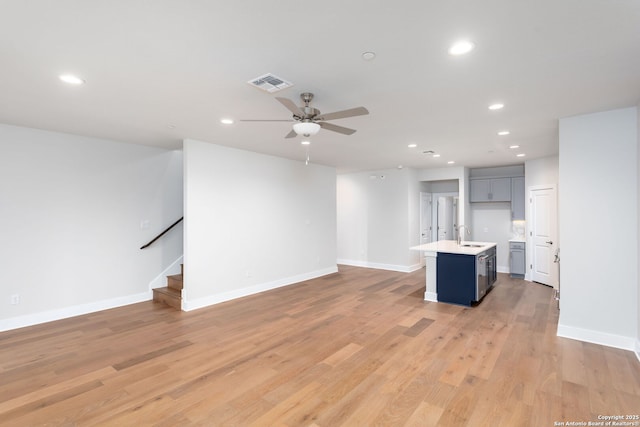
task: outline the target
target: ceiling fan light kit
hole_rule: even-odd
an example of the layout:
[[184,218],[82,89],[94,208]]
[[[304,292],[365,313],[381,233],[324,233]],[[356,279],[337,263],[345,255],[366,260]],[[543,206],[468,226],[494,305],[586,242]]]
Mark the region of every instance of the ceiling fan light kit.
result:
[[316,135],[319,131],[321,126],[319,124],[311,122],[299,122],[294,124],[293,125],[293,129],[298,135],[302,135],[306,137]]

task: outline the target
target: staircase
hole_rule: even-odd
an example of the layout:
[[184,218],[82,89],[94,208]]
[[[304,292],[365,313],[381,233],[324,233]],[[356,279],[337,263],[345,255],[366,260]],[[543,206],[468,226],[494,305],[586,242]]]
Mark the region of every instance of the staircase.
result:
[[153,289],[153,301],[166,304],[177,309],[181,310],[182,293],[183,285],[183,264],[181,264],[181,273],[175,275],[167,276],[167,286],[162,288],[157,288]]

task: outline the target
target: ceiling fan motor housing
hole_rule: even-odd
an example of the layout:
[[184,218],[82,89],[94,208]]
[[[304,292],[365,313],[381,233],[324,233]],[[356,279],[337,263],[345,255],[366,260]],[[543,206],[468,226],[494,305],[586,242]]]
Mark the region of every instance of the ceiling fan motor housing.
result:
[[296,119],[303,121],[310,121],[320,114],[320,111],[317,109],[312,107],[304,106],[306,107],[301,107],[301,109],[304,113],[304,117],[296,117]]

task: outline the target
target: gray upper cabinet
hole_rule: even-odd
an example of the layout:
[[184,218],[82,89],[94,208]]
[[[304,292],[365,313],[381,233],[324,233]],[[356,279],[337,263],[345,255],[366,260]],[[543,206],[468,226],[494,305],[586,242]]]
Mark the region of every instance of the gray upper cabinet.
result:
[[490,184],[488,179],[474,179],[470,181],[470,202],[479,202],[488,201],[488,197],[490,190]]
[[516,177],[511,179],[511,200],[512,220],[525,220],[525,199],[526,201],[525,192],[525,181],[524,177]]
[[470,202],[507,202],[511,201],[512,188],[511,187],[511,178],[494,178],[490,179],[470,179]]

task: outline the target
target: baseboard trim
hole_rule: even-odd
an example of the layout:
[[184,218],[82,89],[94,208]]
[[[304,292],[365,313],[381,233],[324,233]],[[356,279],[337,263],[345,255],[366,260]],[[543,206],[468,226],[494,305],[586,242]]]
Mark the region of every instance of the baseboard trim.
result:
[[114,308],[151,300],[152,298],[152,291],[147,292],[84,304],[53,310],[1,320],[0,321],[0,332],[21,328],[63,319]]
[[589,330],[559,324],[557,330],[557,336],[601,345],[625,350],[634,351],[640,360],[638,343],[635,338]]
[[337,262],[339,264],[351,266],[385,270],[398,272],[409,273],[416,271],[423,267],[425,265],[420,263],[408,266],[387,264],[379,263],[374,263],[363,261],[342,259],[338,259]]
[[328,268],[314,271],[274,281],[256,285],[232,291],[224,292],[193,300],[183,299],[182,306],[182,311],[190,311],[210,306],[235,299],[294,284],[324,276],[338,272],[338,265]]
[[21,328],[77,316],[128,305],[152,300],[153,296],[152,289],[166,286],[166,276],[180,273],[180,265],[183,261],[183,256],[180,256],[149,283],[148,291],[141,293],[78,305],[64,308],[26,315],[0,320],[0,332]]
[[437,293],[426,291],[424,295],[424,300],[427,301],[434,302],[438,302],[437,297]]
[[640,340],[636,340],[635,347],[635,354],[638,359],[639,363],[640,361]]

